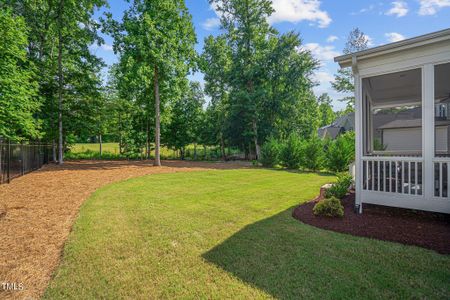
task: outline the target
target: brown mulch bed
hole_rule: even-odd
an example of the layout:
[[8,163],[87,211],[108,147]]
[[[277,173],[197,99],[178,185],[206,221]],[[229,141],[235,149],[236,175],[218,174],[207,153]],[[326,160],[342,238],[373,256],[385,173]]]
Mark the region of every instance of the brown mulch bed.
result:
[[63,247],[78,213],[80,206],[96,189],[107,184],[149,174],[197,171],[213,169],[232,169],[248,167],[249,163],[241,162],[215,163],[201,162],[164,161],[162,167],[154,167],[151,161],[70,161],[61,166],[50,164],[39,170],[13,180],[10,184],[0,184],[0,283],[14,283],[24,285],[23,291],[4,291],[0,284],[0,299],[37,299],[42,295],[51,277],[52,273],[58,265],[62,252]]
[[377,205],[363,204],[363,214],[355,214],[354,207],[355,194],[351,193],[342,200],[344,211],[344,218],[332,218],[315,216],[312,211],[315,204],[321,197],[301,205],[296,208],[293,212],[293,217],[304,223],[317,227],[337,232],[388,241],[397,242],[409,245],[414,245],[434,250],[442,254],[450,254],[450,215],[382,206]]

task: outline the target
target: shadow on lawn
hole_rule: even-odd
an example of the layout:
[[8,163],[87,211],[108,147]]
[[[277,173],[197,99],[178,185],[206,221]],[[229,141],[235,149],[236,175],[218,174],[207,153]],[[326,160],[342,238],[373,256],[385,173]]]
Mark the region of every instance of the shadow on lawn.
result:
[[[285,211],[247,226],[201,256],[205,259],[247,283],[279,299],[316,299],[397,297],[402,294],[408,298],[425,296],[430,284],[415,286],[416,280],[424,280],[423,272],[431,270],[425,259],[410,265],[411,260],[417,258],[422,254],[413,249],[408,253],[397,244],[380,244],[376,241],[349,236],[318,229],[301,223],[291,217],[293,207]],[[438,270],[438,285],[445,286],[445,270]],[[398,253],[403,254],[403,260],[398,260]],[[411,284],[405,284],[405,280],[410,280]]]

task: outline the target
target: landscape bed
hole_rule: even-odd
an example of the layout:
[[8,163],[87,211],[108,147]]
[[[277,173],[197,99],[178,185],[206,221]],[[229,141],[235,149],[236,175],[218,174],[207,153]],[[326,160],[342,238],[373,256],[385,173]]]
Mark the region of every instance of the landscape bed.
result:
[[314,215],[312,210],[315,204],[323,198],[321,197],[317,198],[313,201],[305,203],[297,207],[293,212],[293,217],[304,223],[317,227],[338,232],[359,236],[373,238],[381,240],[397,242],[404,244],[413,245],[431,249],[443,254],[450,254],[450,216],[445,214],[417,211],[376,205],[364,204],[363,209],[363,214],[355,214],[354,207],[355,193],[350,193],[341,200],[344,207],[344,218],[334,218],[318,216]]

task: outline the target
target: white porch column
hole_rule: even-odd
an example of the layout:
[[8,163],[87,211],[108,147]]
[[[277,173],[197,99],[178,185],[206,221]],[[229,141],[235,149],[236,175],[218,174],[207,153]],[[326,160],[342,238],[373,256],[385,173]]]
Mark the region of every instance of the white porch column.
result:
[[422,101],[423,105],[422,112],[422,124],[423,128],[422,137],[422,150],[424,162],[423,171],[424,169],[424,176],[423,180],[425,201],[431,201],[434,195],[434,165],[433,160],[435,153],[435,127],[434,122],[435,118],[434,95],[434,66],[431,64],[427,64],[423,66],[422,79]]
[[363,107],[362,103],[361,80],[357,66],[356,56],[352,56],[352,69],[354,77],[355,99],[355,194],[356,192],[355,205],[359,205],[359,213],[362,213],[362,199],[361,195],[362,191],[363,175],[362,152],[362,142],[363,136],[362,123]]

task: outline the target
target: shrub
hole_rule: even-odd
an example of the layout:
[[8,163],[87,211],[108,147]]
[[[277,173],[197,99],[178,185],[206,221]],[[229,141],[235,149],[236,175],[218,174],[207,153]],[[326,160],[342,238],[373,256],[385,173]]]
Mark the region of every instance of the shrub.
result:
[[348,132],[341,135],[334,140],[327,143],[326,156],[326,165],[328,169],[334,172],[338,172],[345,171],[354,159],[355,147],[355,139],[354,132]]
[[314,171],[320,170],[323,165],[323,155],[324,157],[323,148],[323,141],[316,136],[313,136],[308,140],[304,142],[303,155],[301,166],[304,168]]
[[315,204],[313,211],[314,215],[320,216],[333,217],[343,217],[344,215],[344,208],[339,199],[332,197],[333,198],[329,198],[322,200]]
[[327,191],[326,189],[325,196],[327,198],[332,198],[334,197],[340,199],[344,197],[347,193],[349,188],[352,183],[353,180],[351,175],[347,173],[342,173],[344,174],[339,174],[338,177],[337,182],[331,186]]
[[282,147],[280,154],[280,161],[283,166],[289,169],[298,169],[301,164],[303,148],[302,146],[302,142],[299,137],[295,134],[291,134],[285,142]]
[[261,148],[261,156],[260,160],[261,164],[265,167],[272,167],[276,166],[279,162],[280,153],[281,147],[280,143],[274,138],[269,138],[263,145]]

